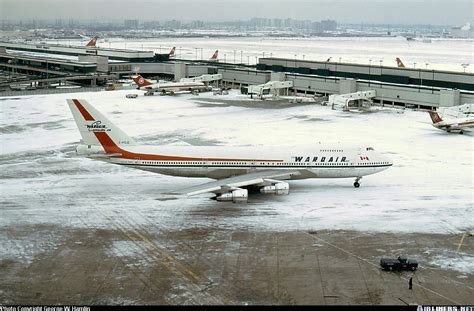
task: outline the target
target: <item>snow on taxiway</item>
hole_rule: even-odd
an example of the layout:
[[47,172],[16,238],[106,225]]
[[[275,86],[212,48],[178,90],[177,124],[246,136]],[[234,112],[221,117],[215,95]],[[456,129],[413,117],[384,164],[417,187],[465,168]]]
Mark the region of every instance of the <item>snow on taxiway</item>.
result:
[[[108,215],[118,213],[138,224],[146,220],[161,224],[165,228],[183,228],[200,226],[262,230],[350,229],[363,231],[424,232],[455,233],[473,230],[473,136],[446,133],[433,128],[427,113],[396,109],[389,109],[372,113],[348,113],[317,105],[283,105],[270,102],[258,103],[234,91],[225,97],[212,94],[144,97],[141,93],[137,99],[126,99],[125,94],[131,91],[106,92],[1,98],[1,174],[1,226],[36,223],[104,227],[110,226]],[[113,165],[76,156],[74,150],[80,136],[66,103],[65,98],[84,98],[94,105],[127,133],[142,142],[151,144],[244,145],[254,146],[332,143],[337,142],[355,145],[369,145],[391,157],[395,165],[385,172],[363,178],[361,188],[355,190],[352,179],[316,179],[290,182],[290,196],[254,195],[247,204],[221,203],[209,200],[210,193],[194,197],[175,197],[168,192],[206,182],[210,180],[164,176]]]

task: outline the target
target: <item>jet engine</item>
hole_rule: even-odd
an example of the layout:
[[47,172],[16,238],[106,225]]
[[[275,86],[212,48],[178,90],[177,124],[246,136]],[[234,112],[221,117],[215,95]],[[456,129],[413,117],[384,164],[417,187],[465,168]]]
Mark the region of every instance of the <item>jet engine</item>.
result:
[[290,194],[289,193],[289,183],[283,182],[278,182],[278,183],[268,186],[264,186],[260,188],[260,192],[266,194],[286,195]]
[[228,201],[229,203],[231,201],[235,203],[240,202],[247,202],[248,198],[248,190],[246,189],[236,189],[236,190],[218,195],[215,198],[217,201],[224,202]]

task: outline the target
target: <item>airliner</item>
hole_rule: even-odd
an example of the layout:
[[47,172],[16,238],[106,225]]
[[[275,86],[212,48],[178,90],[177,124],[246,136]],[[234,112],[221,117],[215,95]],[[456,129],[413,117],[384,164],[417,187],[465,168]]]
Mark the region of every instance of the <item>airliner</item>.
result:
[[170,58],[172,58],[176,56],[175,52],[176,48],[177,47],[172,47],[172,48],[169,53],[170,54],[168,54]]
[[461,117],[448,119],[443,120],[436,111],[428,111],[429,114],[433,123],[432,125],[437,128],[449,132],[458,132],[463,135],[464,131],[471,131],[474,127],[474,117],[470,116],[469,114],[465,114],[465,117]]
[[151,95],[157,92],[162,94],[166,94],[173,95],[179,91],[185,91],[196,92],[208,90],[209,88],[205,83],[199,82],[180,82],[158,83],[153,83],[139,75],[131,77],[136,84],[140,90],[146,91],[146,95]]
[[257,190],[261,193],[268,193],[278,195],[288,195],[290,186],[287,180],[314,178],[355,178],[354,187],[359,188],[361,177],[383,171],[392,166],[391,160],[370,147],[352,147],[330,146],[314,143],[297,147],[264,147],[194,146],[159,146],[139,145],[85,100],[68,99],[67,102],[83,139],[76,149],[77,154],[123,166],[166,175],[188,177],[206,177],[216,180],[175,192],[180,194],[195,195],[205,193],[214,193],[216,201],[247,202],[249,188]]
[[95,36],[85,45],[88,47],[96,47],[96,42],[98,38],[99,37]]
[[212,61],[218,62],[218,50],[216,50],[209,60]]
[[395,59],[397,63],[397,67],[401,68],[405,68],[405,66],[401,59],[398,57]]

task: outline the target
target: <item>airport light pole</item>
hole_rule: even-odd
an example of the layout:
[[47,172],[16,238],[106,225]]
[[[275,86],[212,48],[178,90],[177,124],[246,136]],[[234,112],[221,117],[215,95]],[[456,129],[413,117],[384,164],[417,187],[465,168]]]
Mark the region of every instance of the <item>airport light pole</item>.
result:
[[460,65],[462,66],[464,71],[463,70],[464,74],[466,72],[466,68],[470,65],[468,63],[464,63]]
[[425,63],[425,67],[426,66],[425,68],[427,71],[429,63]]
[[421,92],[422,81],[421,74],[421,67],[419,70],[419,77],[420,83],[419,88],[419,92]]
[[294,72],[296,75],[297,62],[297,58],[296,60],[297,54],[294,54],[294,62],[295,60],[294,65]]
[[259,56],[255,56],[256,61],[255,68],[255,73],[257,76],[258,71],[257,71],[258,57]]
[[432,95],[434,92],[434,77],[435,73],[434,69],[432,69]]
[[341,63],[341,57],[339,57],[339,63]]
[[297,66],[296,61],[297,54],[294,54],[295,60],[294,75],[293,88],[294,92],[294,96],[296,96],[296,92],[297,94],[295,85],[296,79],[296,70]]
[[371,75],[371,71],[370,73],[371,69],[371,65],[372,59],[369,59],[369,81],[368,85],[370,88]]
[[248,70],[247,74],[249,74],[249,60],[250,56],[248,54],[247,56],[247,70]]
[[[383,60],[379,60],[380,66],[381,76],[381,80],[384,78],[382,78],[383,74]],[[381,89],[383,85],[381,84],[383,83],[380,83],[380,85]],[[379,81],[381,82],[383,81]]]
[[416,62],[413,63],[413,68],[416,68]]

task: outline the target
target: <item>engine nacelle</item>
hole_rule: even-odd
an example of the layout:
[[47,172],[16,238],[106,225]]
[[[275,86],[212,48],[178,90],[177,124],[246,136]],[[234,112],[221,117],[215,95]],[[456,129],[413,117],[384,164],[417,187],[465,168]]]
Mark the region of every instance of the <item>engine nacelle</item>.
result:
[[261,187],[260,190],[261,193],[269,194],[284,195],[288,195],[289,193],[289,183],[284,182],[280,182],[275,184],[274,185]]
[[246,189],[237,189],[231,192],[221,194],[217,196],[216,195],[216,200],[219,201],[223,202],[227,201],[229,202],[231,201],[235,203],[238,202],[247,202],[248,198],[248,190]]

